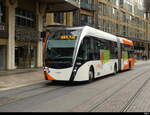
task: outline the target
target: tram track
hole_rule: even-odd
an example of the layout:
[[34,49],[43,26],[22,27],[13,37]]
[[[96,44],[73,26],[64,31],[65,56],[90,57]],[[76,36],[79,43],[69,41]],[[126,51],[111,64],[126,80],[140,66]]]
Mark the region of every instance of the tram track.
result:
[[130,107],[131,107],[132,103],[134,103],[134,102],[136,99],[141,93],[144,88],[148,83],[150,80],[150,76],[143,84],[139,89],[130,99],[127,103],[121,110],[120,112],[127,112]]
[[16,95],[21,93],[28,92],[38,89],[42,88],[57,87],[62,85],[63,86],[65,85],[63,84],[64,85],[60,84],[54,84],[53,82],[47,81],[42,81],[42,82],[30,85],[21,87],[8,90],[4,91],[1,91],[0,98],[7,95]]
[[[122,73],[118,76],[116,75],[115,77],[119,77],[120,80],[117,79],[117,82],[116,80],[106,87],[99,89],[102,90],[98,92],[94,97],[90,98],[83,103],[79,105],[78,106],[71,109],[71,111],[81,111],[79,112],[84,111],[91,112],[95,110],[96,108],[101,106],[102,105],[106,102],[117,93],[127,86],[129,84],[135,80],[139,78],[144,74],[148,73],[149,71],[149,70],[145,68],[143,69],[142,70],[137,72],[137,70],[130,71],[132,72],[132,74],[130,73],[131,76],[134,76],[134,78],[130,79],[123,79],[125,80],[123,84],[123,85],[119,83],[121,82],[121,78],[123,81],[122,77],[124,78],[126,77],[123,71],[123,75]],[[115,91],[112,92],[111,89]],[[119,86],[120,88],[117,87]],[[106,83],[108,83],[107,81]],[[120,86],[118,85],[120,84]],[[142,71],[144,72],[141,72]]]
[[[23,100],[29,98],[31,98],[37,96],[42,95],[46,93],[52,93],[59,90],[66,88],[68,86],[63,85],[65,86],[62,85],[62,86],[59,85],[58,87],[56,83],[55,85],[52,83],[45,84],[45,82],[43,82],[41,83],[32,85],[28,87],[27,86],[25,87],[19,88],[18,87],[19,91],[15,91],[11,92],[7,91],[4,95],[0,95],[0,106],[5,106],[3,105],[9,104],[14,102]],[[28,88],[27,89],[21,90],[19,90],[24,88]],[[41,86],[42,85],[44,86]],[[32,88],[29,88],[30,87]]]
[[137,77],[135,77],[129,81],[121,87],[115,91],[110,95],[100,102],[97,103],[97,104],[90,108],[88,108],[88,112],[91,112],[95,110],[99,107],[99,109],[101,105],[102,105],[112,97],[117,93],[123,89],[129,84],[140,77],[142,77],[140,76],[149,72],[149,70],[147,70],[143,72],[138,75],[135,76]]
[[[137,75],[132,79],[125,84],[123,86],[116,90],[104,99],[100,101],[96,104],[93,104],[95,105],[87,109],[88,113],[89,112],[95,111],[97,108],[101,108],[101,106],[114,96],[116,94],[119,92],[132,82],[140,77],[145,74],[149,72],[149,70],[147,70]],[[126,110],[131,103],[136,97],[137,96],[138,96],[142,89],[145,85],[145,83],[147,83],[150,79],[149,77],[143,84],[140,88],[136,93],[136,94],[131,97],[129,101],[130,102],[126,102],[128,103],[122,108],[120,112],[122,112]]]
[[[3,98],[5,100],[7,100],[3,102],[4,103],[0,103],[0,107],[5,105],[10,104],[14,102],[20,101],[30,98],[34,98],[34,97],[42,95],[48,93],[50,95],[54,93],[67,87],[69,87],[65,84],[55,84],[46,82],[42,82],[42,83],[32,85],[27,87],[27,86],[22,88],[18,88],[18,90],[19,91],[9,92],[4,95],[0,95],[0,102],[2,102]],[[122,89],[131,82],[138,78],[139,77],[143,74],[150,71],[147,70],[143,72],[136,73],[136,76],[120,88],[111,94],[110,96],[106,98],[102,101],[93,106],[91,107],[93,108],[88,109],[89,112],[93,111],[95,109],[99,106],[106,102],[106,101]],[[83,87],[85,86],[81,86],[79,87]],[[107,88],[109,89],[112,87]],[[134,75],[134,72],[133,73]]]
[[[76,89],[77,91],[80,89],[84,90],[86,88],[92,88],[90,89],[91,91],[93,87],[90,87],[95,85],[99,86],[103,86],[105,82],[106,83],[111,83],[108,85],[106,85],[94,94],[94,99],[98,94],[100,98],[101,97],[95,104],[95,102],[87,108],[86,109],[85,111],[91,112],[97,110],[95,109],[99,108],[110,99],[117,93],[119,92],[127,86],[132,82],[135,80],[137,81],[143,77],[144,75],[148,74],[149,70],[148,67],[144,67],[143,69],[137,68],[136,70],[124,72],[116,75],[114,76],[107,77],[111,79],[107,79],[105,76],[103,80],[103,78],[94,82],[93,83],[79,86],[79,85],[71,87],[68,87],[71,85],[61,84],[60,83],[54,84],[56,83],[43,82],[36,84],[19,88],[4,92],[4,94],[0,94],[0,103],[0,107],[11,104],[9,105],[16,105],[14,104],[27,101],[29,102],[33,99],[37,100],[38,101],[34,103],[36,105],[37,103],[46,102],[46,100],[50,101],[52,100],[59,99],[59,97],[64,97],[62,96],[68,95],[72,92],[74,92],[75,95],[76,93]],[[147,77],[142,81],[142,85],[138,90],[129,100],[125,102],[122,109],[118,109],[122,112],[127,111],[129,107],[134,101],[138,96],[146,84],[149,82],[150,78],[148,76],[148,80]],[[46,98],[42,100],[38,100],[40,97],[44,97]],[[133,77],[125,76],[129,74],[127,73],[131,73],[129,75]],[[84,101],[81,105],[83,104],[83,106],[86,102]],[[90,99],[88,97],[87,99],[91,100],[91,96]],[[2,104],[1,102],[2,102],[1,100],[4,100]],[[112,80],[114,82],[109,82]],[[122,83],[120,82],[123,80],[124,80]],[[77,106],[80,106],[79,103]],[[117,78],[118,76],[119,78],[119,79]],[[112,92],[111,90],[112,88]],[[75,108],[76,106],[75,107],[72,108]]]

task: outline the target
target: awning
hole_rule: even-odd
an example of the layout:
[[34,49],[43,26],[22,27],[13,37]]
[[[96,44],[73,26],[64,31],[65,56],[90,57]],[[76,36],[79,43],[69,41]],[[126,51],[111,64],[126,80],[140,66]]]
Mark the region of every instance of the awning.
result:
[[79,0],[38,0],[42,5],[43,3],[46,4],[47,8],[46,7],[46,12],[59,12],[57,11],[62,12],[64,12],[76,10],[80,8]]

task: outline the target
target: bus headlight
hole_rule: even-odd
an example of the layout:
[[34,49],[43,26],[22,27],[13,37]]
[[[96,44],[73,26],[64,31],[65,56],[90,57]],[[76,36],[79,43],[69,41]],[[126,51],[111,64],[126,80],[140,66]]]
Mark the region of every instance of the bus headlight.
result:
[[50,69],[48,67],[44,67],[43,69],[45,73],[46,72],[50,73]]

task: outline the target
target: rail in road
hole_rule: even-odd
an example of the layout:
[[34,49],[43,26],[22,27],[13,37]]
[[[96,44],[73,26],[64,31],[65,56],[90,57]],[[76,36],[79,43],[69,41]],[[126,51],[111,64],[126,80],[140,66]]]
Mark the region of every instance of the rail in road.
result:
[[54,86],[54,83],[49,82],[51,81],[46,81],[44,82],[43,82],[32,85],[19,88],[6,91],[2,91],[0,97],[0,106],[2,106],[6,104],[14,102],[19,100],[23,100],[24,99],[33,97],[39,95],[43,95],[45,93],[49,93],[49,92],[53,93],[54,91],[59,90],[68,86],[64,84],[58,84],[60,85],[56,84]]
[[[140,94],[143,89],[147,84],[150,80],[149,72],[150,74],[150,72],[148,68],[145,70],[145,67],[144,69],[140,69],[140,71],[131,71],[129,76],[135,76],[128,79],[128,81],[124,83],[124,81],[118,81],[121,83],[112,84],[112,85],[107,88],[106,88],[101,92],[98,95],[97,93],[97,97],[93,98],[94,99],[88,101],[74,109],[73,111],[78,111],[83,112],[81,111],[96,112],[100,112],[98,111],[105,112],[109,111],[114,112],[126,112],[130,108],[132,104]],[[123,74],[119,76],[125,77],[129,74]],[[134,85],[134,90],[130,91],[130,86],[132,89]],[[118,86],[118,84],[121,86],[116,88],[115,89],[115,85]],[[105,94],[100,94],[103,92]],[[102,95],[104,95],[103,97],[102,99]],[[140,65],[138,68],[141,67]],[[109,91],[112,90],[114,91]],[[122,100],[124,101],[119,101]],[[118,95],[118,99],[117,97]],[[109,93],[110,92],[112,93]]]
[[[143,111],[150,110],[150,102],[148,101],[144,104],[145,108],[141,108],[140,104],[145,102],[150,94],[144,95],[144,94],[149,87],[150,80],[150,76],[149,65],[142,65],[144,66],[139,66],[132,70],[120,73],[114,76],[115,75],[106,76],[96,80],[92,83],[88,84],[88,83],[79,84],[75,85],[69,85],[65,83],[59,83],[43,82],[25,87],[15,89],[7,91],[0,92],[0,112],[21,111],[35,111],[42,112],[40,111],[51,112],[106,112],[119,112],[138,111]],[[142,100],[142,96],[147,98]],[[31,104],[32,101],[32,106]]]
[[[101,105],[105,104],[105,102],[106,104],[108,100],[112,98],[110,97],[112,97],[123,89],[132,82],[140,77],[142,77],[144,75],[148,75],[149,74],[149,70],[147,70],[141,73],[138,73],[135,77],[125,84],[117,90],[114,92],[104,100],[95,105],[93,106],[95,107],[90,108],[88,111],[88,112],[95,111],[99,110]],[[127,108],[130,108],[132,102],[133,103],[136,98],[140,93],[146,84],[150,81],[150,77],[148,77],[140,87],[135,93],[129,100],[130,101],[127,101],[123,108],[122,108],[120,112],[125,112],[129,109]]]

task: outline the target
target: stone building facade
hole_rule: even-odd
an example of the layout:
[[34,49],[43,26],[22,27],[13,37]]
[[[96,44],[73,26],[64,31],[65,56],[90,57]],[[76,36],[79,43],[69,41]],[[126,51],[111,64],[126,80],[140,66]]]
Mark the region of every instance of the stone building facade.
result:
[[[43,65],[43,55],[42,50],[43,52],[43,44],[41,40],[40,39],[40,34],[43,30],[45,20],[45,16],[47,12],[52,12],[56,10],[59,11],[69,11],[78,8],[78,0],[69,0],[71,1],[63,0],[59,0],[55,1],[49,0],[30,0],[30,2],[26,0],[0,0],[0,70],[7,69],[7,70],[11,70],[20,68],[22,69],[27,68],[42,67]],[[62,7],[62,5],[64,6],[65,4],[66,8]],[[60,9],[56,8],[60,6]],[[54,8],[52,7],[55,6]]]
[[[46,22],[47,22],[47,25],[53,25],[55,21],[53,20],[59,20],[57,24],[58,25],[62,23],[58,23],[62,21],[66,22],[61,25],[72,26],[81,26],[88,25],[99,29],[109,33],[129,39],[134,41],[135,49],[135,55],[137,59],[142,59],[143,55],[146,55],[149,59],[150,57],[150,13],[146,13],[146,9],[144,5],[144,0],[86,0],[80,0],[80,9],[77,10],[73,12],[70,12],[71,15],[67,15],[59,16],[53,13],[48,14]],[[67,22],[71,22],[68,25]],[[146,1],[148,2],[150,0],[145,0]]]

